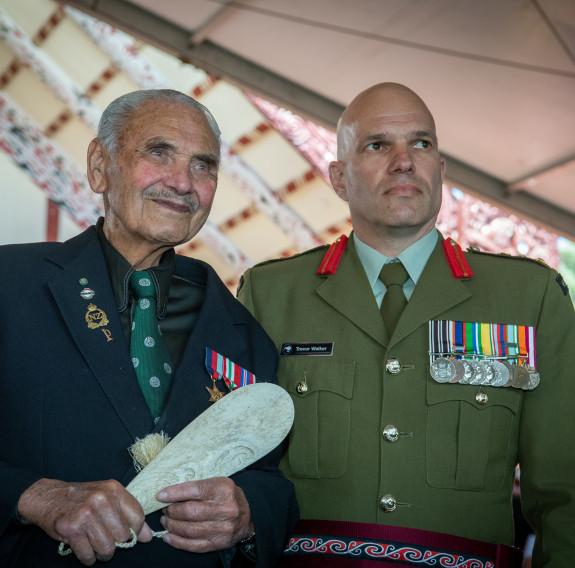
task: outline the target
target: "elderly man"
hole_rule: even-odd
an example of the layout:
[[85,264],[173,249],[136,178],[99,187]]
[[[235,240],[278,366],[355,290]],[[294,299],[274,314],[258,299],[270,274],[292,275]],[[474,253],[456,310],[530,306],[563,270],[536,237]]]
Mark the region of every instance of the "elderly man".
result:
[[[98,134],[88,148],[88,178],[93,191],[104,196],[105,218],[69,242],[1,246],[0,305],[0,361],[2,440],[0,447],[0,566],[28,567],[73,566],[109,560],[109,566],[189,568],[250,565],[268,568],[275,564],[298,516],[292,485],[279,473],[277,451],[230,478],[217,478],[171,486],[157,494],[165,509],[145,519],[141,505],[123,487],[136,473],[127,448],[150,432],[164,432],[173,437],[227,390],[223,380],[209,373],[205,363],[207,348],[256,375],[258,380],[275,381],[277,361],[274,347],[254,318],[233,298],[211,267],[197,260],[176,256],[173,247],[192,238],[206,221],[215,195],[219,161],[219,128],[207,109],[182,93],[165,89],[133,92],[114,101],[103,113]],[[131,531],[138,535],[139,544],[128,550],[116,550],[116,544],[130,539]],[[62,559],[58,554],[58,541],[66,543],[74,554]],[[151,536],[163,528],[168,532],[162,540]]]
[[247,271],[238,296],[273,338],[280,353],[279,382],[291,393],[296,409],[295,423],[280,467],[295,484],[302,518],[281,566],[330,566],[339,559],[347,559],[347,566],[420,566],[429,561],[448,566],[517,566],[513,544],[512,492],[516,463],[520,463],[524,513],[537,534],[532,566],[552,568],[572,567],[575,554],[575,453],[564,446],[564,434],[575,429],[572,402],[575,398],[575,320],[566,285],[558,273],[536,260],[461,250],[456,242],[439,234],[434,227],[440,206],[445,160],[440,156],[433,117],[421,99],[405,86],[384,82],[361,93],[342,114],[338,129],[338,160],[330,164],[330,179],[337,194],[349,204],[354,233],[348,240],[344,235],[328,249],[320,247],[288,259],[270,261]]

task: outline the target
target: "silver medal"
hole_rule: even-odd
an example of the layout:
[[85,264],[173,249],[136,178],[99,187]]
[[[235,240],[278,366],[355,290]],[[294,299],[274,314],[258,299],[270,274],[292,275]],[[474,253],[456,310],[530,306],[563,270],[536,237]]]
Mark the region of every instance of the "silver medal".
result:
[[509,379],[510,374],[508,369],[502,362],[498,361],[492,361],[492,365],[494,369],[495,373],[495,377],[492,383],[492,386],[500,387],[505,385]]
[[491,361],[484,359],[479,362],[479,366],[482,368],[484,375],[482,382],[479,384],[486,385],[491,385],[495,379],[495,370],[491,362]]
[[440,383],[444,383],[449,382],[454,378],[456,374],[455,367],[453,363],[450,359],[444,357],[440,357],[433,362],[430,369],[430,373],[434,380]]
[[508,379],[504,385],[502,386],[507,387],[512,387],[516,379],[516,373],[515,366],[510,363],[507,361],[503,361],[502,364],[507,368],[509,375]]
[[530,366],[526,366],[530,377],[527,385],[524,390],[532,390],[537,387],[540,381],[540,376],[539,374],[534,367]]
[[474,360],[470,361],[473,370],[473,374],[469,384],[478,385],[483,384],[483,380],[485,379],[485,373],[484,368],[480,365],[480,361]]
[[469,384],[473,376],[473,367],[470,360],[462,359],[461,362],[464,368],[464,374],[462,378],[460,379],[459,383],[462,384]]
[[454,383],[456,383],[461,381],[465,374],[466,368],[463,363],[462,360],[458,359],[450,359],[453,363],[455,370],[455,377],[449,382]]

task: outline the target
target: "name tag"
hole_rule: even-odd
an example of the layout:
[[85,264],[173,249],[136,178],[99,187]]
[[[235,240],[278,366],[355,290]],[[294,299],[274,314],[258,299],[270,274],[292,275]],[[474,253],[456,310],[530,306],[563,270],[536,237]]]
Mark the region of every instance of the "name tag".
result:
[[334,342],[329,342],[327,343],[284,343],[281,345],[280,354],[282,356],[331,356],[333,353]]

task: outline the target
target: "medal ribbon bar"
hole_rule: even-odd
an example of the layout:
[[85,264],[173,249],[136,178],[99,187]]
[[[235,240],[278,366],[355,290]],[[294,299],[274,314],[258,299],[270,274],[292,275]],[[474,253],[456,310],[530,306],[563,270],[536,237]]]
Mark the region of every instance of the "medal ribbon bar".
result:
[[207,370],[214,381],[222,377],[230,390],[251,384],[256,383],[256,378],[254,374],[233,362],[231,359],[225,357],[213,350],[206,347],[206,360],[205,362]]

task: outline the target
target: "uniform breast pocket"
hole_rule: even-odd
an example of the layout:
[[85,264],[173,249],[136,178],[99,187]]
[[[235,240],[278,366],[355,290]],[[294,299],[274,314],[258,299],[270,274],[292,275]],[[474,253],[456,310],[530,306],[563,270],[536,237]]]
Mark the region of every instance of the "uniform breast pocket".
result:
[[326,357],[299,356],[297,357],[281,357],[279,371],[280,383],[290,394],[294,403],[295,411],[294,425],[290,434],[287,458],[291,472],[294,477],[318,479],[342,477],[346,470],[350,428],[350,407],[353,390],[355,363],[336,361]]
[[518,425],[523,393],[513,388],[484,387],[482,392],[488,396],[483,405],[476,402],[478,388],[470,385],[440,384],[430,380],[427,387],[428,419],[426,446],[427,480],[432,487],[480,491],[496,491],[502,488],[506,475],[515,465],[517,457]]

